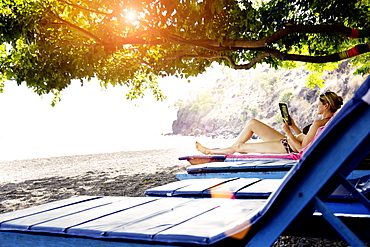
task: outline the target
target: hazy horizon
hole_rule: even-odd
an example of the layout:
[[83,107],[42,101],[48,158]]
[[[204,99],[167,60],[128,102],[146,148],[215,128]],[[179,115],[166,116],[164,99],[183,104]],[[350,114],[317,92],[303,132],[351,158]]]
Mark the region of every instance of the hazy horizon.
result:
[[148,90],[144,98],[132,101],[126,100],[125,95],[128,89],[124,86],[111,87],[105,90],[101,89],[97,81],[86,82],[82,88],[79,81],[74,81],[68,88],[63,91],[61,96],[62,100],[55,107],[51,107],[52,95],[40,97],[30,89],[23,85],[17,86],[15,82],[5,82],[4,93],[0,94],[1,115],[0,130],[0,161],[9,160],[96,153],[112,152],[144,148],[148,149],[152,145],[156,145],[156,136],[172,132],[172,123],[176,118],[177,109],[172,107],[177,100],[186,98],[191,90],[199,84],[205,85],[212,82],[217,75],[214,71],[209,72],[192,79],[190,84],[187,80],[171,77],[160,79],[160,88],[168,98],[162,102],[157,102]]

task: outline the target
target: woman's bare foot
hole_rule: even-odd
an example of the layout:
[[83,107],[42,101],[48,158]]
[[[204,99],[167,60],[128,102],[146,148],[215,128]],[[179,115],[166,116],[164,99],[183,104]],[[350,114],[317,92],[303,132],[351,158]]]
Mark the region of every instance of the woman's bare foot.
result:
[[207,148],[202,145],[198,142],[196,142],[196,149],[200,152],[207,155],[212,154],[213,154],[211,150],[213,150],[208,148]]

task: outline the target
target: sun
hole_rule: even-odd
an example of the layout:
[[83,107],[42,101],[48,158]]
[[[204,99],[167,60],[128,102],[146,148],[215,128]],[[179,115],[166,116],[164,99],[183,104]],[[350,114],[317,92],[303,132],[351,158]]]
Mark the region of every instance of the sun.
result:
[[127,11],[125,16],[127,20],[133,22],[131,21],[135,21],[137,18],[137,14],[133,11]]

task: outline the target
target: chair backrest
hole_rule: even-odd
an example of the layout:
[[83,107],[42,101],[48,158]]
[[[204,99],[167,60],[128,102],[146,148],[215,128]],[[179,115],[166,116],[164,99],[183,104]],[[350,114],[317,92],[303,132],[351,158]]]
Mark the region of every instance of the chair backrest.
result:
[[[306,213],[311,216],[315,209],[312,202],[318,197],[324,199],[328,196],[338,187],[339,183],[335,176],[339,176],[347,177],[352,170],[370,153],[370,76],[357,91],[353,97],[334,118],[315,142],[312,146],[303,156],[296,166],[291,170],[287,174],[284,181],[277,191],[275,191],[259,214],[252,220],[251,235],[253,238],[250,244],[258,244],[271,245],[275,239],[280,235],[297,216]],[[273,234],[276,238],[270,238]],[[271,239],[269,243],[265,239]]]

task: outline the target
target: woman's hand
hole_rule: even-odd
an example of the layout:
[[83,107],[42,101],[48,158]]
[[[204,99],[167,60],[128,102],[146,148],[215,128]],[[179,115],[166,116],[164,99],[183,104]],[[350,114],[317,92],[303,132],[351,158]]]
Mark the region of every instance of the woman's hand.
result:
[[291,127],[296,127],[296,124],[293,118],[290,116],[291,123]]
[[288,142],[291,147],[295,152],[299,152],[301,148],[301,140],[298,140],[294,134],[293,135],[291,128],[297,134],[296,130],[297,131],[301,132],[295,124],[293,119],[291,117],[292,125],[289,126],[285,121],[282,127],[287,136]]
[[292,134],[290,127],[286,121],[283,121],[283,125],[282,128],[289,138],[289,134]]
[[293,129],[294,133],[297,135],[301,133],[302,133],[302,132],[296,124],[293,118],[290,116],[290,118],[292,125],[288,126]]

